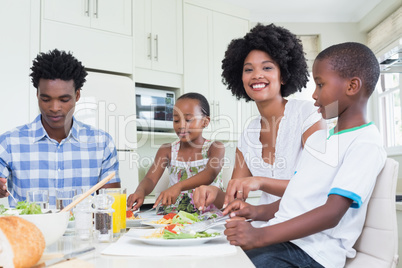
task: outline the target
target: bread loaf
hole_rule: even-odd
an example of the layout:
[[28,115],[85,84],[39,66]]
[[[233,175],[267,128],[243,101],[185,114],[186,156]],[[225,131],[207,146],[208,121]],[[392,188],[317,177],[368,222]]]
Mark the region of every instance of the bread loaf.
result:
[[45,240],[43,235],[39,229],[32,223],[18,216],[4,216],[0,218],[0,267],[3,266],[4,268],[13,267],[17,268],[22,267],[30,267],[36,264],[41,257],[45,248]]

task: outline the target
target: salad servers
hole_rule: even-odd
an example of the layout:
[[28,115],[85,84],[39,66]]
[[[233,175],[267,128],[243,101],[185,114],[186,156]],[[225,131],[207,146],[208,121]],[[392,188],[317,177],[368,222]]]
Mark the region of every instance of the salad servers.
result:
[[17,201],[8,189],[6,189],[10,196],[11,196],[15,203],[17,203]]
[[186,225],[186,227],[180,231],[187,233],[195,233],[204,231],[213,227],[219,225],[225,224],[227,219],[229,219],[229,215],[225,215],[227,216],[223,216],[204,221],[198,222],[192,224]]

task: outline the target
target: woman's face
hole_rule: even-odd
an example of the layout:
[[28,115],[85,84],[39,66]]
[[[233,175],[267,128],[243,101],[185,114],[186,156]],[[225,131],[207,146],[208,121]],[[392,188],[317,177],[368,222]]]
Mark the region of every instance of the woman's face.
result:
[[258,50],[252,50],[247,56],[244,62],[243,69],[242,77],[243,85],[245,89],[248,96],[256,102],[266,101],[274,98],[281,97],[280,91],[281,85],[281,75],[279,66],[266,52]]
[[197,140],[198,138],[202,138],[202,132],[204,128],[208,126],[209,122],[209,117],[203,115],[200,105],[199,101],[194,99],[181,99],[176,102],[173,113],[173,126],[176,133],[179,138],[181,142],[191,142]]

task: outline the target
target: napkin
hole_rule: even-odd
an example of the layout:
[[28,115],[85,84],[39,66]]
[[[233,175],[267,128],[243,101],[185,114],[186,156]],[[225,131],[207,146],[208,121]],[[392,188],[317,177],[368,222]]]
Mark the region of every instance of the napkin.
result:
[[153,257],[158,256],[218,256],[231,254],[235,254],[237,251],[235,246],[229,244],[225,237],[218,238],[199,245],[189,246],[164,246],[150,245],[137,241],[133,240],[132,236],[141,233],[145,234],[148,230],[141,230],[129,229],[131,230],[121,237],[118,241],[104,249],[100,254],[109,255],[132,256],[149,256]]

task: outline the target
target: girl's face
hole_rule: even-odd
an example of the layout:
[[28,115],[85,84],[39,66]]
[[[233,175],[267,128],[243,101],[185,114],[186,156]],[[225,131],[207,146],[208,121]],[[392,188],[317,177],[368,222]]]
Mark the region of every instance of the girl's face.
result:
[[258,50],[252,50],[247,56],[244,62],[243,69],[242,79],[244,87],[248,96],[256,102],[264,101],[276,98],[281,96],[280,92],[281,84],[281,75],[279,66],[266,52]]
[[313,65],[313,76],[316,86],[316,88],[312,96],[315,101],[315,106],[319,107],[318,111],[321,113],[324,119],[330,119],[336,117],[341,114],[345,111],[348,104],[346,96],[346,92],[349,86],[348,80],[341,77],[339,75],[336,71],[332,70],[330,62],[326,59],[322,60],[316,60]]
[[202,113],[199,101],[194,99],[181,99],[176,102],[173,113],[173,126],[175,131],[181,142],[191,142],[203,137],[202,136],[202,132],[204,128],[208,126],[210,119]]

